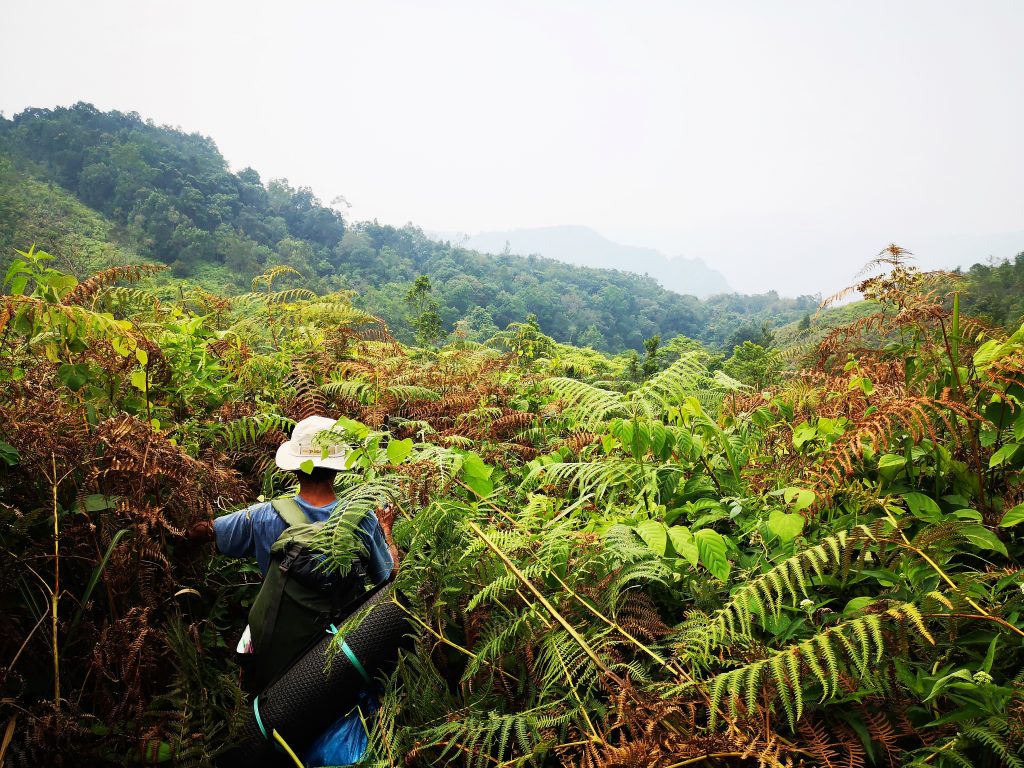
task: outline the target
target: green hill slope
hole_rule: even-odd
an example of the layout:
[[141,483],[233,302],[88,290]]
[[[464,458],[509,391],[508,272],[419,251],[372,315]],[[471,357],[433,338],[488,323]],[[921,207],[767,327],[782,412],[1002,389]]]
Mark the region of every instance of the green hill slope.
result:
[[15,252],[33,246],[57,257],[62,265],[79,275],[96,271],[105,266],[148,260],[130,248],[116,242],[115,225],[100,214],[90,209],[57,184],[40,181],[15,168],[9,159],[0,158],[0,268],[5,270]]
[[[457,325],[471,336],[484,335],[534,314],[545,332],[558,340],[613,351],[641,347],[645,337],[684,335],[723,347],[738,333],[797,319],[815,304],[811,298],[785,299],[772,293],[753,297],[722,296],[706,302],[661,288],[653,278],[614,270],[579,267],[539,257],[491,256],[430,239],[414,226],[397,228],[370,222],[351,224],[319,201],[310,189],[292,187],[283,179],[264,184],[254,169],[232,172],[211,139],[148,123],[134,113],[102,112],[86,103],[67,108],[26,110],[9,121],[0,117],[0,155],[16,167],[31,170],[8,180],[8,196],[24,198],[14,224],[6,224],[5,247],[26,247],[33,242],[57,244],[66,233],[63,222],[71,197],[51,191],[59,187],[108,220],[77,213],[71,219],[94,224],[72,227],[98,243],[108,243],[110,260],[122,259],[125,248],[169,265],[174,275],[245,289],[253,276],[278,263],[298,268],[304,285],[322,292],[348,288],[359,291],[361,305],[384,317],[400,339],[413,339],[405,296],[418,275],[429,276],[445,333]],[[101,261],[103,250],[75,240],[68,248]],[[58,196],[62,209],[54,209],[39,190]]]

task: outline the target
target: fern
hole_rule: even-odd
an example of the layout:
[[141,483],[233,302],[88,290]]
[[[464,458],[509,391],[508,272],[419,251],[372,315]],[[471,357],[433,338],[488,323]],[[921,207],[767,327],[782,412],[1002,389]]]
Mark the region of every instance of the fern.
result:
[[760,616],[762,620],[780,616],[785,602],[795,604],[801,597],[808,598],[808,587],[813,576],[837,575],[842,579],[847,579],[853,552],[862,550],[866,546],[881,543],[883,536],[884,522],[872,527],[862,525],[826,538],[816,545],[802,551],[779,563],[766,573],[749,581],[734,592],[729,602],[717,612],[712,622],[714,642],[721,642],[730,637],[751,635],[753,616]]
[[376,509],[394,501],[398,498],[399,486],[397,478],[390,475],[373,480],[355,483],[341,490],[335,510],[314,537],[313,546],[326,554],[326,567],[343,575],[347,574],[354,558],[366,549],[355,534],[365,516]]
[[275,431],[290,432],[295,422],[291,419],[273,414],[241,418],[218,425],[219,438],[230,450],[240,450],[245,444],[255,444],[265,435],[269,432]]
[[884,620],[910,630],[930,644],[935,642],[925,625],[919,610],[908,602],[889,607],[884,613],[855,618],[829,628],[805,640],[774,653],[767,658],[715,676],[708,684],[710,696],[710,726],[715,727],[721,705],[727,698],[734,713],[736,701],[743,700],[751,707],[764,693],[765,683],[770,683],[773,700],[782,704],[790,728],[794,729],[804,710],[804,671],[823,688],[819,703],[841,696],[840,673],[851,674],[864,691],[879,690],[882,684],[880,675],[887,665],[882,662],[888,650],[882,629]]

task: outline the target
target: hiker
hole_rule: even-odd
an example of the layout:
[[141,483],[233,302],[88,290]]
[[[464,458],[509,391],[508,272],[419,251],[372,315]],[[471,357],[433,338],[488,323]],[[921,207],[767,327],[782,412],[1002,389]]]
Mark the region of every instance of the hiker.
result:
[[[239,657],[249,679],[246,687],[257,692],[291,661],[294,642],[289,639],[275,641],[275,622],[284,587],[266,600],[273,603],[265,614],[270,616],[267,636],[259,637],[254,615],[271,579],[284,580],[277,572],[268,575],[273,557],[285,572],[287,558],[281,550],[286,538],[281,535],[293,525],[296,532],[327,520],[335,510],[337,499],[333,485],[336,474],[345,468],[346,446],[331,446],[326,457],[316,439],[319,434],[334,427],[336,420],[321,416],[312,416],[297,422],[290,439],[277,448],[276,459],[277,468],[296,473],[300,490],[295,498],[258,503],[239,511],[193,525],[185,535],[193,542],[215,541],[219,553],[235,557],[255,557],[265,581],[238,649],[242,655],[269,648],[279,656],[275,648],[288,647],[289,658],[268,659],[265,652],[257,664],[246,665],[246,656]],[[367,583],[356,586],[356,593],[361,593],[388,580],[398,560],[397,551],[390,541],[390,531],[395,515],[394,507],[390,505],[369,513],[360,521],[355,532],[365,551],[354,561],[353,570]],[[294,613],[277,623],[276,635],[315,636],[324,629],[315,625],[316,615],[308,621],[314,626],[295,626]],[[313,463],[312,473],[306,473],[299,468],[306,462]],[[312,571],[315,579],[321,572],[313,564]]]

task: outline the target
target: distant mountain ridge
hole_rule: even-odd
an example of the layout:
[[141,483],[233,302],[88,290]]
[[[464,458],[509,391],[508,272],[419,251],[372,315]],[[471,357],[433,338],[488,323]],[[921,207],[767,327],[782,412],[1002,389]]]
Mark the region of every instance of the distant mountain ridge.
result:
[[507,247],[510,253],[520,255],[536,254],[575,265],[606,269],[614,269],[654,277],[665,289],[701,298],[734,292],[720,272],[707,266],[700,258],[669,257],[655,249],[622,244],[612,241],[589,227],[576,225],[561,225],[487,232],[469,236],[462,245],[485,253],[502,254]]

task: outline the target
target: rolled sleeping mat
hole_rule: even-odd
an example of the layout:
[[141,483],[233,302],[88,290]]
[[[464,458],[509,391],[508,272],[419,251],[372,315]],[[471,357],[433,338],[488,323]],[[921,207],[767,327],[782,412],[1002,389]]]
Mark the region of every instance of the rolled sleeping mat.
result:
[[389,584],[366,602],[373,607],[356,629],[345,634],[343,648],[336,652],[328,668],[327,655],[334,636],[328,635],[255,699],[241,733],[240,744],[218,759],[218,765],[227,768],[270,768],[274,766],[294,766],[294,762],[277,747],[272,735],[275,728],[293,750],[301,755],[314,740],[342,715],[356,704],[358,693],[368,687],[367,676],[372,679],[388,673],[396,666],[400,648],[410,649],[412,645],[408,615],[392,598],[403,599]]

